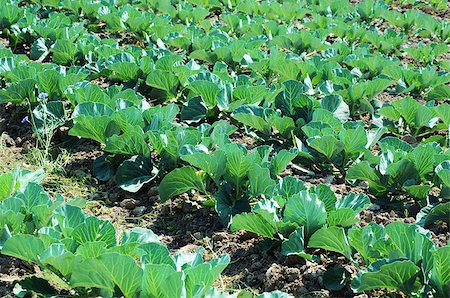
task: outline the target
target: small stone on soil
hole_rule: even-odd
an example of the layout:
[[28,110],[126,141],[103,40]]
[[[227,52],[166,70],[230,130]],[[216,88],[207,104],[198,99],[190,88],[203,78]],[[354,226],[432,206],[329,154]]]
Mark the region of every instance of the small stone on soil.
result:
[[120,206],[126,209],[130,209],[129,210],[133,209],[137,206],[139,202],[137,200],[133,199],[124,199],[121,203],[120,201]]
[[152,187],[148,190],[147,195],[150,197],[154,197],[159,195],[159,191],[157,186],[154,186]]
[[133,209],[132,213],[137,216],[142,216],[146,211],[147,210],[145,206],[138,206]]
[[177,251],[180,253],[193,253],[197,251],[198,250],[198,246],[193,244],[188,244],[182,247]]

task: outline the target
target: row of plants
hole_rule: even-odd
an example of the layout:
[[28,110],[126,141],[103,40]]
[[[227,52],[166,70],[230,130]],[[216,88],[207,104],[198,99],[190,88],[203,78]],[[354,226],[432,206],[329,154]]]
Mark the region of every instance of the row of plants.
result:
[[[448,117],[449,104],[435,105],[434,100],[423,107],[414,99],[407,97],[392,104],[386,104],[374,112],[372,124],[376,129],[365,130],[365,122],[350,121],[351,110],[343,97],[328,90],[326,95],[319,99],[307,95],[309,92],[307,84],[291,80],[283,82],[280,92],[272,91],[263,86],[249,86],[241,83],[251,83],[249,78],[244,76],[235,77],[235,91],[232,84],[221,84],[217,75],[205,73],[190,76],[199,79],[192,82],[197,92],[181,109],[173,104],[162,107],[151,108],[144,98],[129,89],[113,86],[106,91],[93,84],[83,84],[76,88],[66,87],[71,91],[66,95],[76,106],[71,116],[67,115],[64,102],[60,100],[53,101],[47,98],[60,93],[62,82],[76,78],[85,74],[68,74],[62,78],[54,69],[40,72],[41,84],[37,84],[46,98],[35,98],[39,105],[33,111],[38,129],[42,126],[44,117],[54,127],[74,121],[71,135],[92,139],[102,144],[106,144],[105,151],[111,153],[149,157],[151,151],[148,145],[160,155],[168,150],[175,159],[180,155],[175,152],[184,144],[196,145],[202,142],[185,142],[176,149],[165,150],[164,141],[159,138],[168,130],[191,130],[187,126],[171,124],[178,114],[181,121],[189,123],[200,120],[206,116],[216,120],[221,109],[222,118],[226,119],[227,114],[240,123],[257,131],[262,139],[268,139],[278,135],[279,142],[286,147],[290,144],[299,148],[299,156],[306,163],[314,164],[333,165],[344,175],[349,165],[374,146],[384,133],[389,132],[400,137],[407,134],[416,141],[437,142],[445,147],[447,142],[445,135],[436,133],[447,130],[450,121]],[[25,78],[30,90],[26,90],[21,86],[11,85],[2,91],[10,96],[34,94],[36,81]],[[24,66],[7,71],[9,75],[26,68]],[[232,91],[236,97],[233,102],[227,99]],[[207,123],[197,126],[206,132]],[[265,96],[262,92],[274,99],[262,101]],[[36,73],[32,68],[26,67],[28,73]],[[52,79],[57,78],[58,84],[50,84]],[[259,89],[260,93],[249,93]],[[217,144],[207,144],[210,148]],[[202,80],[209,77],[212,81]],[[17,93],[11,91],[17,87]],[[113,145],[116,141],[122,144]],[[263,106],[256,105],[263,102]],[[225,112],[232,110],[231,114]],[[10,102],[16,102],[10,98]]]
[[[424,37],[430,37],[444,43],[449,37],[449,25],[447,20],[440,22],[431,16],[416,9],[410,9],[403,13],[394,10],[382,1],[366,1],[353,5],[344,0],[338,1],[302,2],[292,1],[261,3],[250,0],[246,1],[222,3],[218,1],[209,2],[189,1],[177,1],[161,3],[160,1],[136,1],[132,5],[124,1],[84,1],[75,3],[59,1],[34,1],[29,5],[18,5],[22,1],[4,1],[5,9],[1,16],[2,24],[14,45],[33,42],[40,37],[52,40],[65,37],[66,32],[46,26],[46,20],[41,21],[41,16],[38,12],[42,8],[49,10],[42,16],[47,17],[51,11],[62,12],[55,18],[50,17],[51,24],[69,27],[70,22],[78,25],[71,29],[71,38],[76,39],[83,29],[83,23],[87,23],[89,31],[97,32],[102,29],[108,32],[131,32],[144,42],[158,43],[184,50],[192,49],[199,56],[205,56],[203,51],[221,47],[213,45],[215,41],[222,42],[247,36],[253,37],[262,35],[271,36],[275,44],[290,44],[285,38],[277,38],[278,32],[286,32],[288,28],[293,29],[290,23],[307,17],[304,21],[308,28],[315,30],[319,34],[310,36],[306,45],[316,46],[320,44],[314,37],[322,38],[329,30],[339,37],[347,37],[359,39],[368,34],[364,34],[365,28],[381,21],[389,23],[392,27],[411,35],[417,33]],[[204,32],[209,33],[216,30],[225,34],[216,40],[204,37]],[[216,22],[212,23],[207,20],[211,13],[219,16],[225,23]],[[339,25],[332,29],[329,23],[335,23]],[[374,45],[380,46],[380,42],[373,41]],[[105,27],[100,26],[100,22],[104,22]],[[192,33],[196,41],[191,39]],[[279,27],[278,22],[284,24]],[[390,30],[391,35],[396,33]]]
[[[70,295],[113,297],[236,297],[225,294],[212,287],[230,262],[230,257],[225,255],[207,261],[203,260],[203,247],[195,253],[171,253],[168,249],[150,229],[136,228],[124,231],[120,239],[117,230],[110,222],[87,214],[82,209],[87,201],[77,199],[66,201],[58,195],[52,200],[39,183],[45,177],[42,170],[34,172],[17,169],[1,175],[2,190],[0,200],[0,252],[5,255],[12,256],[37,265],[46,272],[45,277],[57,284]],[[279,292],[261,294],[256,297],[291,297]],[[22,289],[22,293],[41,290],[38,288]],[[250,293],[240,292],[239,297],[253,297]]]
[[[366,41],[356,41],[349,38],[348,30],[338,30],[341,34],[334,32],[337,24],[354,25],[360,19],[353,20],[348,18],[352,9],[356,10],[355,15],[369,19],[369,11],[376,11],[380,15],[390,15],[384,11],[396,13],[378,2],[366,1],[354,7],[344,1],[330,5],[335,18],[327,18],[327,6],[320,4],[310,4],[312,8],[304,11],[317,11],[318,15],[304,21],[307,30],[285,25],[281,27],[273,20],[256,16],[257,22],[244,21],[247,17],[241,12],[225,12],[218,17],[228,25],[214,21],[214,27],[205,29],[191,25],[193,33],[186,34],[164,31],[180,30],[178,20],[189,20],[190,17],[177,17],[166,11],[175,9],[170,4],[161,7],[145,6],[140,10],[134,6],[124,5],[121,12],[112,12],[99,3],[82,2],[86,11],[87,24],[80,22],[73,24],[78,19],[70,18],[65,11],[61,12],[50,10],[65,4],[58,1],[18,8],[18,3],[6,3],[4,35],[10,36],[8,29],[24,23],[30,26],[21,29],[33,39],[21,42],[31,45],[29,57],[42,62],[51,54],[53,62],[59,65],[78,65],[72,70],[79,76],[64,80],[60,87],[49,94],[51,100],[68,97],[65,88],[82,81],[103,77],[143,89],[151,87],[150,95],[164,99],[178,98],[182,89],[190,92],[182,97],[187,104],[192,97],[201,96],[206,109],[210,110],[219,105],[219,109],[226,109],[229,104],[206,98],[197,91],[207,88],[210,94],[229,91],[227,84],[235,80],[226,76],[225,63],[239,74],[250,71],[256,85],[270,85],[275,81],[280,83],[286,80],[311,80],[308,92],[314,94],[315,87],[322,92],[332,81],[334,90],[349,90],[343,100],[350,104],[352,115],[361,104],[370,109],[369,103],[374,96],[396,82],[395,93],[428,94],[429,100],[448,98],[448,75],[429,64],[436,64],[435,58],[449,51],[445,44],[422,45],[416,48],[405,48],[407,52],[417,59],[428,59],[425,69],[399,69],[401,53],[396,53],[391,57],[382,55]],[[116,22],[120,15],[129,22],[134,17],[139,20],[146,19],[150,28],[165,32],[149,34],[157,36],[144,49],[135,45],[122,46],[114,39],[99,38],[89,26],[90,22]],[[32,80],[19,85],[14,85],[3,96],[3,101],[22,101],[26,98],[34,102]],[[178,53],[180,48],[165,46],[161,38],[166,34],[175,36],[175,40],[185,40],[201,46],[198,50],[194,47]],[[40,86],[45,76],[36,79],[36,73],[20,74],[16,72],[4,76],[7,82],[18,84],[24,79],[35,79]],[[206,70],[193,61],[182,63],[187,58],[215,66],[217,78],[207,74],[199,78],[193,76]],[[397,42],[377,40],[376,45],[396,44],[401,45],[407,41],[404,37]],[[358,36],[371,36],[376,39],[382,35],[375,31],[368,35],[364,27]],[[216,58],[212,60],[204,57],[209,47],[213,47]],[[165,21],[161,24],[149,17],[138,15],[142,13],[147,13]],[[322,59],[309,59],[309,52],[322,53]],[[11,59],[4,61],[3,69],[14,67]],[[360,94],[365,84],[371,85],[371,92]],[[234,34],[233,24],[242,28],[242,34]],[[279,3],[273,2],[271,10],[279,12]],[[207,23],[209,14],[201,13],[203,23]],[[113,28],[111,32],[121,32],[128,28]],[[266,11],[254,10],[254,14],[271,14]],[[448,70],[444,61],[439,61],[439,67]],[[230,101],[230,94],[224,94],[222,101]],[[349,88],[356,81],[361,81],[361,86]],[[332,42],[326,41],[330,36],[339,37]],[[193,18],[192,23],[200,23],[200,19]],[[16,89],[24,89],[23,93],[17,94]],[[16,63],[25,59],[14,57]],[[181,4],[176,11],[183,11]],[[381,11],[372,7],[384,7]],[[393,30],[387,35],[397,34]],[[212,84],[221,85],[213,89]],[[55,85],[48,82],[42,83],[46,85]],[[427,19],[424,24],[433,23]],[[287,5],[282,5],[283,9],[288,9]],[[89,12],[95,13],[91,19]],[[251,32],[263,28],[261,32]],[[58,75],[52,72],[53,79]],[[288,45],[286,39],[294,44]],[[444,43],[449,37],[443,37]],[[153,12],[145,12],[153,8]]]
[[[67,291],[81,295],[109,297],[115,296],[134,297],[220,297],[229,297],[211,287],[231,260],[228,255],[207,261],[202,259],[202,250],[190,254],[182,253],[172,254],[151,230],[138,227],[125,231],[119,241],[115,227],[108,221],[87,215],[82,209],[86,202],[78,199],[66,201],[59,194],[52,200],[38,183],[45,177],[43,171],[30,172],[18,169],[0,176],[2,187],[0,207],[1,218],[0,249],[2,254],[12,256],[37,265],[47,272],[47,278],[55,280]],[[410,295],[434,295],[442,298],[449,290],[450,276],[446,270],[446,262],[450,256],[450,246],[438,247],[430,240],[430,233],[418,225],[395,222],[385,226],[373,223],[362,227],[355,225],[359,221],[358,214],[372,204],[366,195],[352,193],[338,199],[330,188],[323,184],[307,189],[301,181],[291,176],[284,177],[278,184],[265,175],[261,178],[256,174],[250,174],[252,194],[265,198],[252,204],[252,210],[233,217],[231,225],[232,230],[247,230],[272,240],[272,246],[280,245],[283,255],[296,255],[312,261],[319,261],[319,256],[314,254],[314,249],[319,248],[342,254],[358,268],[358,274],[351,279],[351,273],[340,267],[333,268],[327,272],[327,284],[334,290],[341,290],[349,280],[355,293],[380,288],[398,290]],[[422,218],[422,227],[446,216],[446,212],[432,211]],[[257,297],[289,297],[278,291]],[[256,168],[256,172],[270,174],[260,168]],[[239,297],[250,295],[242,292]]]

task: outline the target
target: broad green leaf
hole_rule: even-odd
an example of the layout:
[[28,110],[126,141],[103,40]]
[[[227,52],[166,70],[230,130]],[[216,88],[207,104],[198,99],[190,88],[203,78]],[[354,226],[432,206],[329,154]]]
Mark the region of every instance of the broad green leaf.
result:
[[108,126],[111,120],[110,116],[113,112],[113,110],[105,104],[89,102],[87,102],[78,105],[75,109],[71,117],[74,118],[74,126],[69,130],[69,135],[87,138],[94,140],[102,144],[106,144],[106,134]]
[[136,63],[132,62],[124,61],[117,61],[119,62],[115,62],[108,66],[108,69],[112,71],[112,72],[109,77],[112,80],[117,80],[125,82],[131,82],[136,80],[138,75],[139,67]]
[[240,187],[242,180],[248,173],[255,159],[255,154],[248,154],[247,150],[241,147],[237,144],[233,143],[228,145],[222,148],[226,152],[227,161],[226,166],[228,171],[231,178],[235,183],[235,187]]
[[107,141],[105,146],[104,151],[116,154],[133,155],[140,155],[146,158],[150,158],[150,152],[151,154],[150,146],[147,144],[143,133],[137,130],[120,135],[114,135],[110,137]]
[[37,39],[36,39],[32,45],[30,51],[30,58],[34,60],[37,60],[37,62],[41,62],[47,57],[50,52],[49,47],[49,41],[41,37]]
[[414,123],[415,117],[417,112],[420,107],[420,104],[415,100],[411,97],[406,97],[402,99],[397,101],[392,102],[392,105],[399,113],[405,120],[407,124],[411,125]]
[[430,282],[434,289],[437,291],[436,296],[439,297],[445,297],[450,291],[450,269],[448,265],[450,258],[450,246],[447,246],[436,249],[432,254],[433,258],[433,265],[431,273]]
[[80,244],[88,242],[97,241],[104,241],[108,246],[112,246],[116,245],[116,232],[114,226],[108,221],[101,220],[93,216],[86,218],[85,222],[76,227],[73,231],[72,235],[73,239],[77,241]]
[[450,126],[450,104],[446,103],[444,103],[435,107],[435,110],[437,114],[441,119],[445,126],[446,127]]
[[105,242],[101,241],[88,241],[90,242],[85,242],[78,246],[77,250],[76,251],[76,255],[80,255],[82,258],[82,260],[84,260],[92,258],[96,258],[98,257],[107,251],[107,245]]
[[339,291],[343,289],[347,283],[351,278],[351,274],[345,268],[338,265],[339,266],[332,267],[327,270],[323,275],[324,279],[324,286],[328,289],[334,291]]
[[50,265],[54,268],[58,270],[64,276],[68,277],[72,273],[73,263],[75,259],[75,255],[71,252],[67,251],[63,244],[55,244],[57,243],[51,245],[41,254],[39,258],[41,263],[45,265]]
[[163,202],[175,196],[183,193],[192,189],[197,190],[201,192],[206,192],[203,178],[201,173],[197,173],[196,169],[189,167],[184,167],[182,168],[178,168],[167,174],[162,180],[159,187],[159,191],[160,197]]
[[312,139],[317,138],[324,136],[334,136],[335,132],[333,128],[329,123],[320,121],[313,121],[301,127],[302,130],[308,138]]
[[[14,210],[1,210],[0,208],[0,228],[1,226],[0,231],[4,233],[6,233],[7,229],[9,234],[10,232],[14,234],[19,232],[25,220],[26,215]],[[14,198],[10,198],[10,199],[18,202],[21,201]],[[2,244],[0,242],[0,248]]]
[[263,108],[258,106],[248,105],[242,105],[236,109],[233,113],[233,117],[240,122],[253,128],[266,135],[270,135],[272,130],[270,125],[267,120],[273,112],[272,110]]
[[15,197],[22,199],[23,203],[23,207],[28,213],[32,214],[35,207],[41,206],[45,206],[48,208],[51,206],[52,202],[49,198],[48,194],[44,190],[44,189],[41,185],[34,183],[29,183],[25,189],[24,193],[17,193]]
[[55,70],[51,69],[49,69],[44,71],[37,74],[38,91],[41,93],[47,93],[49,98],[51,99],[55,99],[57,97],[61,95],[61,89],[60,82],[61,74]]
[[159,242],[158,237],[152,230],[144,228],[135,227],[124,232],[122,239],[121,244],[133,243],[136,242],[141,244],[144,243],[148,243]]
[[334,226],[347,227],[352,225],[358,222],[359,218],[354,210],[350,208],[338,208],[340,209],[329,211],[328,210],[327,217],[327,222],[329,226]]
[[0,201],[1,201],[11,196],[16,189],[17,185],[16,181],[12,173],[5,173],[1,175],[0,176]]
[[379,141],[379,145],[380,145],[382,151],[392,150],[393,151],[400,151],[409,152],[413,150],[413,147],[409,144],[404,141],[394,137],[385,137]]
[[303,226],[298,228],[289,236],[289,239],[283,241],[281,249],[281,253],[286,256],[292,255],[296,255],[304,258],[308,260],[312,260],[312,255],[306,253],[304,234],[304,228]]
[[370,99],[371,99],[384,90],[389,87],[392,83],[392,81],[388,79],[382,78],[375,78],[375,79],[367,81],[366,93],[368,96],[370,101]]
[[106,253],[95,259],[89,259],[75,264],[71,278],[71,284],[75,287],[96,288],[106,290],[111,296],[113,295],[115,286],[117,286],[125,297],[134,297],[141,285],[143,277],[143,271],[136,263],[134,259],[129,256],[116,253]]
[[337,199],[335,194],[333,190],[327,185],[322,183],[310,189],[311,190],[309,191],[314,190],[314,192],[317,196],[324,204],[326,211],[329,212],[336,209],[336,203]]
[[21,104],[27,99],[34,103],[36,99],[35,94],[35,90],[36,80],[32,79],[26,79],[10,84],[8,87],[0,89],[0,104],[12,103],[15,104]]
[[[334,116],[332,112],[329,111],[322,108],[316,108],[313,113],[312,120],[309,124],[315,123],[330,127],[333,129],[333,133],[327,133],[330,135],[334,135],[335,133],[336,132],[341,130],[343,125],[341,121]],[[314,138],[314,135],[310,136]]]
[[190,149],[192,145],[186,145],[180,149],[181,159],[188,162],[193,166],[198,168],[208,173],[215,182],[218,183],[220,178],[225,174],[226,168],[226,156],[224,152],[220,150],[217,150],[211,153],[209,152],[196,152]]
[[23,234],[19,234],[13,236],[5,241],[1,253],[7,255],[15,257],[24,260],[28,262],[38,262],[40,255],[45,251],[45,247],[43,242],[38,238],[32,235]]
[[444,161],[437,166],[434,171],[441,180],[442,182],[445,186],[450,187],[450,161]]
[[427,227],[432,224],[439,220],[447,221],[447,224],[450,220],[449,216],[450,212],[450,202],[444,202],[434,205],[429,205],[421,209],[421,211],[417,214],[417,218],[416,220],[417,224],[423,227]]
[[136,192],[141,189],[143,185],[153,180],[157,176],[158,170],[154,167],[149,158],[137,155],[126,160],[118,167],[116,175],[116,181],[119,186],[123,189],[130,192]]
[[309,138],[307,141],[309,145],[310,146],[317,151],[321,153],[330,160],[332,156],[339,154],[342,151],[343,147],[342,143],[337,139],[333,136],[329,135],[326,135],[326,136]]
[[[276,226],[274,222],[269,220],[265,217],[260,214],[256,213],[241,213],[243,214],[238,214],[232,217],[231,227],[232,231],[244,230],[249,231],[267,238],[272,239],[277,239],[276,236],[277,231]],[[264,210],[260,210],[260,212],[268,212]]]
[[440,85],[435,87],[428,93],[427,98],[428,101],[435,100],[446,100],[450,99],[450,87],[446,85]]
[[344,151],[348,154],[352,154],[350,155],[356,156],[362,152],[363,152],[366,147],[368,141],[365,129],[361,126],[359,126],[355,129],[347,129],[343,130],[339,133],[339,137],[344,146]]
[[[184,272],[186,274],[186,278],[185,282],[187,297],[195,296],[196,295],[203,296],[207,289],[211,287],[213,284],[219,277],[221,273],[230,262],[230,257],[227,255],[223,255],[217,259],[214,259],[208,262],[186,269]],[[200,288],[202,293],[198,293]]]
[[275,181],[271,179],[270,174],[270,169],[261,167],[257,164],[253,164],[248,173],[249,180],[249,184],[250,188],[249,189],[251,195],[255,197],[259,195],[269,196],[272,194],[275,187]]
[[419,227],[417,225],[407,224],[400,222],[395,222],[388,224],[385,228],[386,233],[394,245],[395,252],[398,257],[404,257],[410,260],[416,264],[418,264],[423,257],[422,249],[425,241],[430,241],[419,231]]
[[413,163],[413,162],[408,159],[404,158],[396,162],[389,164],[386,170],[386,175],[391,177],[396,184],[401,185],[409,185],[409,182],[417,181],[418,177],[418,172]]
[[50,50],[52,54],[52,61],[57,64],[65,65],[72,64],[76,61],[77,48],[76,44],[69,40],[63,39],[58,39],[54,45],[52,46]]
[[176,89],[179,83],[177,76],[175,76],[172,72],[164,70],[163,70],[156,69],[151,71],[148,75],[146,79],[146,84],[152,87],[157,88],[163,90],[167,92],[168,97],[173,96],[175,96]]
[[175,66],[179,65],[182,61],[183,59],[184,58],[179,55],[170,54],[162,57],[158,59],[155,63],[156,70],[157,69],[165,70],[169,71],[173,71]]
[[372,262],[381,257],[383,251],[377,250],[377,244],[381,243],[385,241],[385,233],[383,227],[371,221],[367,226],[363,227],[353,227],[348,230],[348,239],[350,244],[362,257],[366,263]]
[[287,199],[295,194],[299,193],[301,191],[305,191],[306,187],[304,183],[300,180],[292,176],[286,176],[281,180],[281,184],[278,191],[280,195]]
[[403,187],[406,192],[407,193],[413,197],[421,200],[426,199],[431,189],[431,185],[405,185],[404,183]]
[[401,115],[392,105],[388,104],[387,106],[386,104],[379,110],[379,114],[384,117],[390,119],[394,121],[399,121],[400,117],[401,119]]
[[197,96],[201,96],[203,100],[208,108],[212,108],[216,106],[218,102],[218,98],[220,91],[220,90],[219,86],[215,83],[211,81],[203,80],[194,80],[186,87],[189,89]]
[[229,226],[231,224],[231,220],[232,216],[246,212],[250,212],[251,208],[248,200],[244,198],[237,197],[235,192],[227,185],[218,191],[214,196],[216,200],[215,209],[221,221],[225,226]]
[[[280,80],[286,82],[290,82],[287,80],[294,80],[297,78],[300,71],[300,66],[294,61],[290,61],[286,59],[278,59],[274,60],[271,60],[270,67],[271,70],[280,75]],[[271,41],[274,42],[274,40]]]
[[176,104],[167,104],[169,105],[161,106],[159,105],[148,109],[143,112],[142,115],[144,119],[149,125],[148,129],[157,131],[161,129],[166,126],[170,125],[175,119],[180,110]]
[[416,168],[421,179],[425,179],[425,175],[433,171],[434,167],[435,157],[434,159],[435,152],[433,146],[430,144],[426,145],[422,145],[414,149],[409,155],[413,162]]
[[320,248],[340,253],[346,257],[350,260],[352,260],[351,248],[348,242],[347,238],[345,234],[344,228],[340,227],[333,226],[329,227],[323,227],[315,232],[311,237],[308,243],[308,247],[316,248]]
[[295,124],[293,119],[289,117],[285,116],[281,116],[281,117],[275,114],[272,114],[272,115],[268,121],[283,137],[288,138],[291,134],[291,133],[295,128]]
[[380,182],[380,179],[375,168],[371,168],[369,161],[362,161],[357,164],[350,167],[347,172],[346,179],[351,180],[361,180],[368,181],[369,188],[375,191],[375,193],[383,193],[387,191],[387,187]]
[[106,104],[98,102],[85,102],[78,104],[75,108],[73,113],[72,114],[72,118],[77,118],[83,116],[111,116],[114,112],[114,110]]
[[288,165],[297,155],[297,151],[298,150],[294,149],[289,150],[283,149],[277,153],[272,159],[271,161],[272,171],[274,175],[278,175],[285,170]]
[[367,271],[360,271],[357,276],[353,279],[351,287],[355,292],[359,293],[365,291],[376,289],[390,289],[403,291],[407,293],[407,284],[410,279],[413,278],[420,269],[414,263],[409,260],[397,260],[389,261],[385,259],[382,259],[370,265]]
[[347,195],[342,197],[336,205],[337,209],[344,208],[350,208],[356,212],[357,213],[361,212],[363,210],[368,207],[371,203],[371,202],[368,196],[364,194],[360,194],[350,193]]
[[74,229],[85,222],[87,215],[83,212],[81,208],[77,206],[73,206],[69,204],[65,204],[58,207],[55,211],[55,218],[56,218],[64,236],[68,238],[72,235]]
[[305,227],[305,238],[307,239],[317,230],[323,226],[326,222],[326,211],[323,202],[318,198],[316,194],[311,194],[306,191],[302,191],[299,193],[294,195],[288,199],[286,205],[284,215],[284,221],[289,222],[289,221]]
[[183,105],[182,110],[180,117],[181,120],[190,121],[197,121],[202,119],[206,117],[208,113],[208,108],[205,104],[200,96],[197,96],[190,99]]
[[326,95],[326,96],[322,98],[321,103],[323,108],[333,113],[334,116],[338,119],[343,122],[347,121],[350,115],[350,110],[347,104],[345,103],[340,95]]
[[141,109],[133,106],[128,107],[119,107],[120,109],[112,114],[111,118],[115,123],[123,132],[128,133],[142,133],[142,128],[145,128],[145,123]]
[[275,104],[276,108],[280,109],[283,114],[287,116],[295,116],[295,120],[298,118],[304,118],[306,121],[308,117],[312,110],[313,105],[312,100],[302,93],[306,90],[304,90],[304,85],[298,81],[290,80],[283,82],[283,90],[279,93],[278,93],[275,99]]
[[175,263],[171,256],[169,251],[166,246],[160,243],[146,243],[138,246],[138,248],[141,252],[142,250],[141,263],[146,265],[149,264],[153,264],[157,265],[164,264],[169,265],[175,269],[176,267]]
[[183,282],[183,272],[178,272],[172,267],[168,265],[164,264],[145,264],[144,269],[142,280],[142,295],[145,295],[149,297],[159,297],[166,298],[177,297],[181,297],[184,285]]

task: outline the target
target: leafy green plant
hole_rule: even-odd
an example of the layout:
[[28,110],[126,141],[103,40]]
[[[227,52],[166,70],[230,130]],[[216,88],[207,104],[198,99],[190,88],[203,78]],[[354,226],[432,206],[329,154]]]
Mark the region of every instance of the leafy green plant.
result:
[[[314,110],[312,121],[300,128],[305,136],[305,143],[296,138],[296,145],[299,150],[299,157],[302,161],[310,164],[316,167],[327,168],[327,164],[330,171],[331,165],[337,168],[344,176],[349,165],[360,158],[364,154],[370,150],[381,137],[385,131],[383,128],[371,132],[364,129],[364,124],[356,122],[342,122],[327,110],[321,109]],[[333,104],[337,104],[335,100]]]
[[404,50],[409,55],[415,60],[423,64],[424,65],[428,65],[434,63],[435,59],[449,51],[449,46],[446,44],[440,43],[442,44],[432,44],[428,45],[420,44],[416,47],[405,47]]
[[12,3],[9,4],[5,5],[4,5],[2,10],[0,14],[0,23],[2,28],[7,28],[14,24],[22,17],[24,13],[24,9],[21,8]]
[[[310,247],[321,248],[340,253],[347,257],[346,253],[353,249],[362,257],[364,265],[353,279],[351,285],[354,292],[358,293],[374,289],[385,289],[399,291],[411,296],[418,295],[429,295],[444,296],[449,292],[450,278],[446,271],[445,263],[449,256],[450,246],[440,247],[436,246],[430,239],[430,233],[414,224],[406,224],[402,222],[394,222],[384,226],[372,223],[364,227],[354,227],[350,228],[347,235],[342,228],[330,227],[325,227],[313,234],[309,243]],[[323,241],[323,236],[335,241]]]
[[391,24],[402,29],[403,31],[407,33],[411,32],[416,22],[416,18],[420,18],[421,14],[416,10],[412,10],[410,9],[405,12],[406,13],[401,13],[393,10],[385,11],[383,15],[381,16],[384,18]]
[[271,156],[272,147],[266,146],[257,147],[250,152],[243,146],[235,143],[228,143],[211,152],[202,146],[185,145],[180,158],[195,167],[188,166],[176,169],[164,177],[159,187],[161,200],[165,201],[177,195],[193,189],[208,195],[214,200],[216,210],[224,224],[229,224],[232,216],[250,209],[250,199],[254,198],[265,193],[266,188],[273,188],[275,183],[271,177],[278,176],[296,156],[296,150],[282,150]]
[[366,0],[359,3],[355,6],[357,12],[363,20],[370,23],[372,21],[377,18],[381,16],[385,8],[383,5],[384,3],[381,1],[378,2],[370,0]]
[[399,139],[392,137],[387,137],[378,142],[381,150],[377,155],[367,154],[365,159],[354,165],[348,170],[346,178],[349,180],[362,180],[367,181],[370,191],[377,196],[385,196],[388,194],[397,194],[404,192],[417,199],[422,200],[426,198],[433,185],[436,166],[441,162],[449,158],[447,150],[442,148],[436,143],[421,144],[414,148],[407,143]]
[[350,113],[351,117],[352,116],[365,112],[374,113],[374,106],[377,106],[373,103],[373,99],[380,93],[384,91],[392,84],[391,80],[383,78],[373,78],[375,79],[359,82],[354,84],[350,84],[347,88],[343,88],[336,92],[341,95],[346,103],[349,105]]
[[447,128],[445,123],[442,123],[438,111],[442,110],[444,113],[445,106],[438,106],[434,107],[430,105],[422,105],[409,96],[393,102],[389,104],[384,104],[382,108],[379,110],[379,114],[390,121],[384,124],[384,126],[389,128],[390,131],[395,133],[400,136],[409,133],[413,138],[417,139],[426,137],[440,130]]
[[445,84],[450,81],[450,75],[445,72],[437,71],[436,67],[428,66],[419,70],[400,69],[393,67],[388,67],[385,69],[386,75],[395,80],[397,80],[397,85],[395,93],[402,94],[409,92],[413,94],[420,94],[427,98],[427,100],[439,100],[448,99],[450,95],[450,87],[446,86]]
[[[318,241],[316,232],[327,225],[334,228],[340,227],[345,228],[354,225],[359,219],[358,214],[372,203],[366,195],[350,193],[338,200],[333,192],[328,186],[321,184],[308,190],[301,181],[293,177],[287,176],[272,190],[266,193],[266,199],[258,202],[252,206],[252,212],[239,214],[232,217],[231,230],[246,230],[273,240],[282,241],[281,253],[285,255],[296,255],[311,260],[316,258],[307,251],[307,244],[312,247],[311,241]],[[344,253],[350,259],[351,250]],[[320,240],[326,243],[329,238],[325,237]]]
[[31,173],[22,171],[4,175],[0,179],[15,179],[14,187],[8,191],[13,196],[4,193],[0,204],[1,220],[1,231],[0,252],[38,265],[44,270],[50,272],[49,278],[58,277],[61,282],[81,295],[99,295],[106,297],[121,295],[125,297],[179,297],[183,295],[187,297],[204,296],[230,261],[229,255],[225,255],[207,262],[203,261],[201,248],[197,253],[171,255],[166,247],[150,229],[136,228],[124,232],[122,238],[118,242],[115,228],[109,221],[101,220],[94,216],[88,216],[79,206],[79,201],[64,203],[64,199],[58,195],[54,202],[37,182],[41,179],[42,173]]

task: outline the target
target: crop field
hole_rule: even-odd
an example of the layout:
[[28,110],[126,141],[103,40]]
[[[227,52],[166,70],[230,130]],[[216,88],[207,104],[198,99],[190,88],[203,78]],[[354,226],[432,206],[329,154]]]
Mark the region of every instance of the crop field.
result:
[[450,297],[450,6],[447,0],[265,0],[0,0],[0,297],[250,298],[327,297]]

